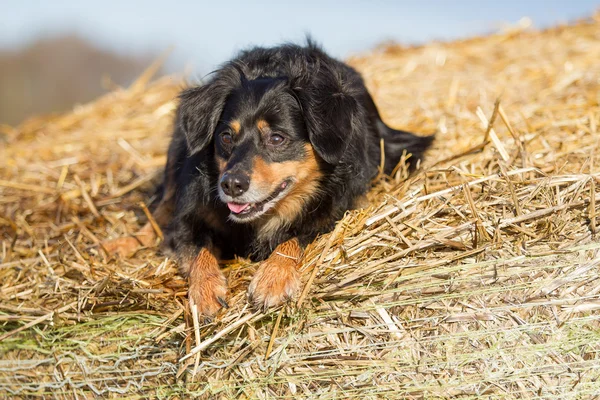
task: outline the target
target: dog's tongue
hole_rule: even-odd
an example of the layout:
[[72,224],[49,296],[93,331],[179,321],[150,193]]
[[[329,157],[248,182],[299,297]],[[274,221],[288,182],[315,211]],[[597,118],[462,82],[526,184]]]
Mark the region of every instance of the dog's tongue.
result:
[[248,208],[250,204],[249,203],[243,204],[239,204],[228,202],[227,205],[228,207],[232,212],[237,214],[243,211],[247,208]]

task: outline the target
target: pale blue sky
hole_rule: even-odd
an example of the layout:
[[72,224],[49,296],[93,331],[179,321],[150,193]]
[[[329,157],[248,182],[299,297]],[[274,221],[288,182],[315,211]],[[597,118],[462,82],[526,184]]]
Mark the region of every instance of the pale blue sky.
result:
[[340,58],[371,48],[382,41],[392,40],[407,44],[437,39],[446,40],[494,31],[504,22],[516,23],[521,17],[527,16],[533,19],[535,26],[542,27],[587,16],[600,7],[600,0],[488,0],[356,1],[306,0],[284,1],[267,0],[254,2],[237,0],[225,1],[104,0],[100,1],[74,0],[0,0],[0,47],[16,47],[42,36],[76,32],[105,47],[126,53],[143,53],[148,50],[159,51],[175,45],[175,50],[168,64],[170,70],[181,70],[188,64],[199,72],[207,72],[230,57],[238,50],[253,44],[270,45],[285,41],[298,41],[308,32],[329,51]]

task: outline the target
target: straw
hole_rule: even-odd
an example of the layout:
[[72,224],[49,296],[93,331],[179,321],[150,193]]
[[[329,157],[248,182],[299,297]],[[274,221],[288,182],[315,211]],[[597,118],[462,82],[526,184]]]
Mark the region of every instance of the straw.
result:
[[14,129],[3,128],[6,140],[0,152],[0,393],[10,397],[226,398],[493,398],[593,398],[600,393],[600,246],[597,235],[600,198],[599,139],[600,15],[540,32],[523,24],[490,36],[412,47],[386,45],[347,61],[362,73],[386,124],[421,134],[437,132],[436,141],[416,173],[407,179],[403,163],[394,177],[378,177],[363,208],[346,213],[334,232],[321,236],[305,250],[302,268],[304,287],[298,302],[263,314],[249,309],[245,292],[257,265],[241,258],[222,264],[229,284],[228,308],[206,325],[184,321],[187,283],[177,272],[177,265],[155,247],[143,247],[130,258],[106,257],[99,244],[108,239],[131,236],[149,222],[159,237],[162,231],[145,212],[144,203],[149,205],[165,164],[177,94],[186,84],[177,76],[150,80],[155,66],[131,87],[119,89],[63,115],[34,117]]

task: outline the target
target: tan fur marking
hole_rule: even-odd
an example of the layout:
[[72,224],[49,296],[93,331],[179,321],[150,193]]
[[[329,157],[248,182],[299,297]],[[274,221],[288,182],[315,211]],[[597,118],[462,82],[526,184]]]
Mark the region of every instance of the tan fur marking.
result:
[[257,121],[256,125],[259,130],[263,133],[264,133],[270,129],[269,125],[265,120],[261,119]]
[[238,120],[234,120],[229,123],[229,125],[234,133],[238,135],[241,130],[241,124]]
[[307,155],[304,160],[296,161],[288,161],[277,163],[268,163],[260,157],[254,158],[253,172],[251,178],[253,183],[257,184],[260,188],[265,190],[269,189],[272,191],[286,178],[291,177],[296,180],[296,187],[300,186],[304,183],[318,180],[321,175],[315,156],[314,150],[310,144],[306,144],[305,149]]
[[199,314],[209,317],[213,316],[221,309],[222,305],[225,301],[227,290],[226,279],[219,267],[216,257],[207,249],[202,249],[192,262],[189,268],[189,288],[188,293],[191,302],[197,305]]
[[255,158],[252,180],[264,190],[271,192],[286,178],[293,177],[296,181],[291,191],[275,205],[272,211],[273,215],[261,228],[259,234],[260,238],[268,238],[281,227],[291,223],[302,211],[306,203],[314,196],[318,189],[318,182],[322,175],[318,165],[314,149],[310,144],[305,144],[305,150],[307,155],[304,160],[269,164],[260,158]]
[[[118,255],[124,258],[130,257],[142,247],[153,247],[156,243],[157,235],[151,224],[148,221],[141,229],[132,236],[128,236],[104,241],[101,245],[109,255]],[[162,199],[153,213],[153,217],[160,227],[164,227],[168,224],[172,217],[174,206],[174,196],[176,191],[175,170],[175,163],[173,158],[169,158],[166,167],[167,174],[166,174],[164,191]]]
[[124,258],[127,258],[131,256],[136,252],[143,247],[152,247],[156,242],[157,236],[151,224],[148,221],[139,231],[132,236],[127,236],[109,240],[102,242],[102,246],[109,255],[118,255]]
[[117,255],[123,258],[127,258],[131,256],[138,250],[142,247],[139,241],[135,237],[131,236],[126,236],[108,240],[102,242],[102,247],[109,255]]
[[[103,241],[101,245],[109,255],[118,255],[124,258],[130,257],[142,247],[152,247],[157,244],[157,234],[149,221],[145,225],[132,236],[129,236]],[[157,224],[163,228],[167,226],[172,217],[174,206],[174,197],[175,189],[174,176],[167,179],[163,198],[152,214]],[[168,176],[172,175],[171,169]]]
[[276,171],[274,171],[273,164],[268,163],[260,157],[257,157],[254,159],[251,177],[251,182],[256,185],[262,190],[268,191],[275,185],[280,184],[282,180],[276,181],[278,177]]
[[302,252],[297,239],[292,239],[279,245],[267,260],[263,261],[253,278],[249,286],[248,293],[254,307],[261,309],[277,306],[292,298],[298,293],[300,285],[300,277],[297,269],[302,256]]
[[314,150],[309,143],[305,147],[307,154],[306,159],[295,166],[296,170],[297,183],[287,196],[285,197],[274,207],[276,212],[285,220],[291,221],[298,216],[307,200],[313,197],[318,187],[318,181],[322,175],[315,156]]
[[227,160],[224,159],[217,155],[215,155],[215,159],[217,163],[217,166],[219,170],[219,176],[221,176],[225,170],[227,164]]

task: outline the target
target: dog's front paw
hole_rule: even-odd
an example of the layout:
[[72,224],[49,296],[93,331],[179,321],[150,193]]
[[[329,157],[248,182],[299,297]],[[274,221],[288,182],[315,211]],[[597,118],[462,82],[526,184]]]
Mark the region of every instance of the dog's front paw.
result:
[[200,278],[200,280],[190,284],[188,294],[191,305],[195,304],[199,315],[206,318],[212,318],[222,307],[229,308],[226,302],[227,288],[226,279],[222,273],[218,274],[219,275],[213,274],[204,276]]
[[277,248],[270,257],[261,264],[250,284],[248,290],[249,299],[255,308],[265,310],[282,304],[289,299],[293,298],[298,292],[300,288],[300,277],[297,268],[301,254],[301,250],[296,240],[292,240],[284,243]]
[[300,281],[298,272],[295,265],[273,263],[270,259],[262,263],[252,280],[248,289],[249,298],[252,304],[255,308],[265,310],[271,307],[277,306],[292,298],[298,293],[300,286]]
[[196,305],[198,314],[205,318],[213,318],[222,307],[229,308],[226,301],[227,291],[227,282],[225,276],[219,268],[216,259],[206,250],[202,250],[191,267],[189,278],[189,286],[188,295],[191,306]]

